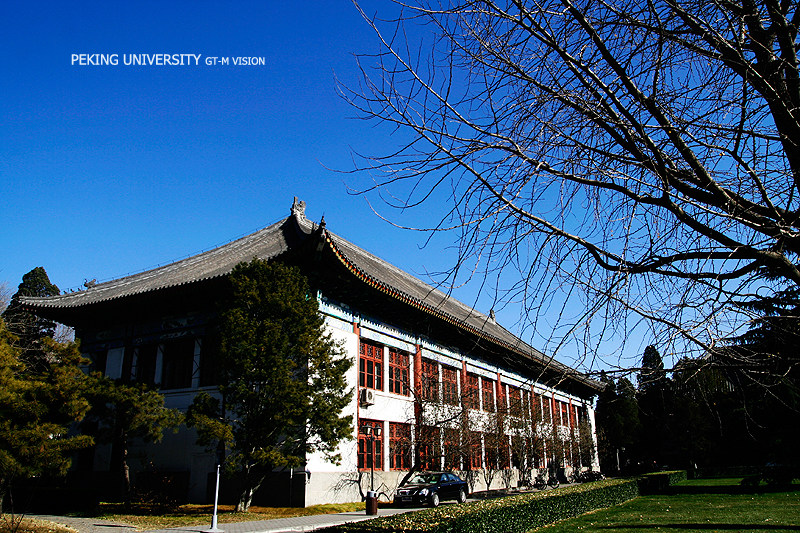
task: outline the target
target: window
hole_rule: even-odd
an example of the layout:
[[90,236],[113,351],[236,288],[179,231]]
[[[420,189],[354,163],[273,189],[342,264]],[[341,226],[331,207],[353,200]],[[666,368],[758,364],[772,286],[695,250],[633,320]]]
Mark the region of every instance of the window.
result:
[[169,389],[190,388],[192,384],[192,378],[194,363],[195,340],[191,337],[185,337],[180,339],[164,343],[162,350],[162,362],[161,389]]
[[448,470],[456,470],[460,469],[460,461],[461,457],[459,441],[459,431],[456,429],[449,428],[445,429],[443,447],[444,445],[444,468]]
[[443,402],[452,405],[459,405],[458,388],[458,373],[457,369],[450,367],[442,366],[442,380]]
[[439,428],[428,426],[422,426],[419,433],[418,446],[421,470],[440,470],[440,455]]
[[504,384],[499,383],[498,391],[496,401],[497,409],[502,411],[506,409],[507,407],[506,399],[505,394],[506,396],[506,389]]
[[137,382],[153,385],[155,382],[155,370],[158,348],[158,344],[148,344],[137,347],[136,356],[136,364],[134,374]]
[[470,435],[469,451],[470,449],[469,462],[469,469],[478,470],[482,468],[482,455],[481,434],[478,432],[471,432]]
[[438,364],[434,361],[427,359],[422,359],[422,370],[420,378],[420,389],[419,394],[422,400],[427,400],[438,401],[439,394],[438,371]]
[[512,436],[511,441],[511,464],[512,468],[522,469],[526,450],[526,441],[522,437],[516,436]]
[[360,344],[359,367],[359,386],[379,390],[383,390],[382,384],[383,370],[383,346],[362,340]]
[[482,378],[482,395],[483,403],[482,401],[483,410],[487,412],[494,412],[495,410],[494,398],[495,394],[494,387],[495,385],[493,380],[486,378]]
[[508,440],[505,437],[499,444],[498,464],[499,468],[504,470],[510,468],[510,452]]
[[522,391],[517,387],[509,386],[508,392],[509,400],[509,406],[511,414],[515,416],[522,416]]
[[485,464],[487,469],[494,470],[498,470],[498,451],[497,447],[496,442],[490,442],[497,439],[492,438],[487,440],[485,447]]
[[463,393],[463,402],[465,407],[471,409],[479,409],[480,405],[479,388],[479,379],[477,375],[469,373],[466,376],[465,390]]
[[406,470],[411,468],[411,428],[410,424],[398,423],[389,423],[390,434],[389,438],[390,468],[394,470]]
[[561,418],[561,425],[566,427],[569,423],[569,404],[565,402],[560,402]]
[[522,410],[525,416],[529,417],[531,413],[530,400],[530,391],[526,389],[522,389]]
[[546,397],[542,397],[543,414],[543,418],[544,422],[548,424],[552,424],[554,422],[552,421],[551,406],[552,398],[544,396]]
[[218,385],[220,380],[219,363],[219,337],[215,334],[211,334],[203,338],[201,343],[200,360],[200,379],[199,383],[201,387],[204,386]]
[[106,364],[108,356],[108,349],[98,349],[88,354],[88,357],[90,361],[90,370],[98,372],[105,374],[106,368]]
[[410,392],[409,389],[409,365],[410,361],[407,353],[391,348],[389,350],[389,392],[408,396]]
[[[359,419],[358,442],[358,469],[372,469],[374,463],[374,469],[381,470],[383,467],[383,460],[382,456],[383,446],[382,422],[373,420]],[[382,434],[378,435],[379,431]]]
[[535,393],[533,395],[532,410],[532,414],[533,420],[538,422],[542,422],[543,418],[542,405],[541,396]]

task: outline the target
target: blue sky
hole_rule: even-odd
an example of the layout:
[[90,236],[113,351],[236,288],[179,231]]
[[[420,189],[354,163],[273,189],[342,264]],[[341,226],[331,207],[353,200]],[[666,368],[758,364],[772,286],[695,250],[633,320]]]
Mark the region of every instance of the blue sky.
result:
[[[360,79],[354,54],[377,51],[376,38],[349,0],[302,2],[227,2],[202,0],[194,2],[5,2],[0,5],[0,219],[0,279],[14,292],[23,274],[40,265],[62,290],[80,288],[86,279],[108,280],[184,258],[254,231],[288,215],[294,195],[306,201],[308,218],[318,221],[323,214],[330,229],[417,276],[448,267],[453,256],[448,236],[439,236],[426,246],[424,234],[397,229],[375,215],[366,199],[347,189],[368,186],[369,177],[332,171],[353,169],[351,150],[374,154],[385,153],[402,142],[397,133],[363,120],[336,92],[336,79],[355,87]],[[124,54],[200,54],[199,66],[124,66]],[[72,54],[117,54],[119,65],[73,65]],[[206,57],[264,57],[264,66],[205,65]],[[476,300],[476,287],[467,287],[456,293],[459,298],[487,313],[492,304],[488,299]],[[497,316],[512,331],[520,312],[510,308]],[[387,12],[386,0],[361,2],[367,12]]]
[[[364,198],[349,194],[347,186],[358,186],[358,179],[325,168],[351,169],[350,147],[365,149],[376,146],[376,128],[352,117],[355,113],[336,93],[335,76],[357,83],[356,62],[351,54],[375,48],[371,34],[350,2],[197,2],[83,2],[78,4],[5,2],[0,10],[0,187],[3,201],[0,279],[15,288],[24,272],[41,265],[61,289],[79,287],[86,278],[109,279],[183,257],[250,232],[287,215],[294,195],[307,201],[309,217],[317,220],[324,214],[332,229],[379,254],[403,256],[399,249],[414,249],[418,235],[407,235],[376,219]],[[200,66],[123,66],[123,53],[201,54]],[[209,56],[263,56],[265,66],[208,66],[201,63]],[[72,65],[71,54],[118,54],[119,65],[88,66]],[[403,241],[400,247],[383,247],[388,239]]]

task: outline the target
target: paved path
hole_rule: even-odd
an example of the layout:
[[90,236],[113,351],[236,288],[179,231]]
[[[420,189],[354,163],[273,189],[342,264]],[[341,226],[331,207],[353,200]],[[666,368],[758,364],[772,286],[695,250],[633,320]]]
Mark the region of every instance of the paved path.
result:
[[[218,528],[226,533],[263,533],[306,532],[350,522],[366,520],[376,516],[367,516],[364,511],[341,513],[285,518],[258,521],[238,522],[218,524]],[[80,518],[61,516],[39,515],[31,515],[32,518],[37,518],[65,525],[76,530],[80,533],[134,533],[138,531],[133,526],[91,518]],[[210,524],[199,526],[190,526],[151,531],[153,533],[198,533],[207,532],[210,528]],[[380,508],[377,516],[387,516],[417,510],[413,508]]]
[[[257,521],[237,522],[218,524],[218,528],[225,533],[270,533],[307,532],[346,523],[371,519],[377,516],[367,516],[364,511],[355,511],[340,513],[274,519]],[[128,524],[107,521],[94,518],[86,518],[46,515],[28,515],[28,516],[65,525],[76,530],[80,533],[141,533],[141,531]],[[199,526],[189,526],[158,530],[148,530],[148,533],[207,533],[210,528],[210,524]],[[405,507],[400,508],[384,507],[379,509],[377,517],[394,515],[422,509],[423,508]],[[442,505],[459,505],[453,501],[442,502]],[[476,501],[471,496],[467,501]]]

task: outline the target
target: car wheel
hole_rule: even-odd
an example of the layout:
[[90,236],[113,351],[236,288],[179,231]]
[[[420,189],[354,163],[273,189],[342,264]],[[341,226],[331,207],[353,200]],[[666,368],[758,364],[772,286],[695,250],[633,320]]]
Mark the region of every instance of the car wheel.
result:
[[465,503],[467,497],[465,492],[462,488],[458,493],[457,499],[458,503]]
[[437,493],[433,493],[430,497],[430,503],[431,507],[438,507],[440,502],[439,496]]

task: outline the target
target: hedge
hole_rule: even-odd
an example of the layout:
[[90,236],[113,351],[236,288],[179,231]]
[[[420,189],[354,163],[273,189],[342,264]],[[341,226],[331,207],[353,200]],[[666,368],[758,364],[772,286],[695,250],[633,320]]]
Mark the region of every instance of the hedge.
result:
[[640,495],[636,479],[614,479],[565,487],[561,489],[536,492],[458,505],[451,505],[347,524],[323,530],[332,533],[356,533],[379,532],[399,533],[426,532],[434,533],[455,532],[476,533],[523,532],[597,509],[609,507],[632,499]]
[[640,494],[656,494],[662,492],[672,485],[687,480],[687,472],[683,470],[672,471],[656,472],[642,475],[638,480]]

